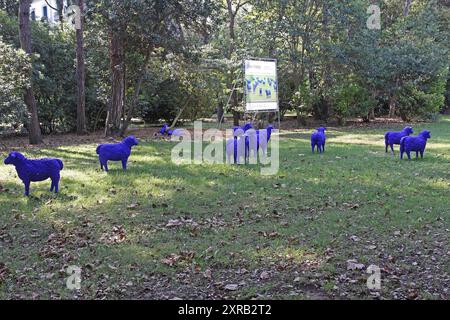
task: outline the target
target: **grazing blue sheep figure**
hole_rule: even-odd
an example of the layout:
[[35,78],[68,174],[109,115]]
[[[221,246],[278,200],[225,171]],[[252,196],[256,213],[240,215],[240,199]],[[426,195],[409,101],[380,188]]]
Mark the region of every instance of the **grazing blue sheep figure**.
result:
[[173,129],[175,130],[170,130],[168,131],[168,135],[171,136],[180,137],[184,135],[185,131],[184,129]]
[[431,138],[431,133],[427,130],[423,130],[419,135],[415,137],[407,136],[402,138],[400,142],[400,158],[403,159],[403,154],[406,152],[409,160],[412,160],[410,155],[411,151],[416,151],[416,160],[418,158],[419,151],[422,159],[423,159],[423,155],[427,144],[427,140]]
[[270,140],[273,127],[272,125],[269,125],[266,129],[262,130],[258,130],[256,131],[257,139],[257,149],[258,151],[261,147],[264,157],[267,153],[267,149],[268,143]]
[[316,146],[319,153],[321,153],[325,151],[326,136],[325,134],[326,128],[322,127],[319,127],[311,136],[311,143],[312,151],[314,154]]
[[23,181],[25,188],[25,196],[29,196],[30,182],[43,181],[50,178],[52,182],[50,190],[52,193],[53,189],[57,194],[59,190],[60,172],[63,168],[63,162],[59,159],[48,159],[48,158],[32,160],[27,158],[19,152],[11,152],[3,162],[7,165],[11,164],[15,166],[19,178]]
[[263,95],[263,91],[261,87],[259,90],[259,95],[262,96]]
[[169,129],[169,126],[166,124],[162,125],[164,126],[159,130],[159,132],[161,135],[165,135],[166,134],[168,129]]
[[394,147],[393,149],[394,144],[400,144],[400,141],[403,137],[411,135],[414,132],[412,127],[405,127],[402,131],[398,132],[386,132],[385,135],[385,152],[388,152],[388,147],[389,145],[393,154],[394,151]]
[[126,170],[127,166],[127,162],[129,157],[131,153],[131,148],[136,145],[139,145],[137,140],[134,136],[130,136],[125,138],[122,142],[114,144],[102,144],[97,147],[96,151],[99,156],[100,165],[103,171],[103,167],[107,173],[108,172],[108,168],[107,161],[121,161],[122,163],[123,170]]
[[253,128],[253,125],[250,123],[246,123],[248,124],[245,124],[242,128],[244,132],[245,132]]
[[250,156],[252,153],[255,160],[256,161],[257,160],[258,142],[257,133],[255,129],[251,128],[245,132],[245,147],[246,145],[245,152],[245,158],[250,160]]
[[243,130],[245,134],[245,132],[249,131],[248,130],[253,128],[253,125],[250,123],[248,123],[243,126],[244,127],[238,126],[234,126],[233,129],[233,133],[235,134],[237,130]]
[[228,139],[226,145],[227,163],[231,163],[231,159],[233,156],[233,163],[238,164],[242,163],[241,162],[241,158],[246,156],[245,155],[245,139],[243,130],[240,128],[234,131],[234,135],[233,139]]

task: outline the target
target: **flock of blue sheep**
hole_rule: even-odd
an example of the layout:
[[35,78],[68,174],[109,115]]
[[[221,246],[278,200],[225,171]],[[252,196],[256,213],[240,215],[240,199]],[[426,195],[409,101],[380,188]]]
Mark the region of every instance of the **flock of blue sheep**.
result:
[[[4,161],[4,165],[14,165],[16,169],[18,176],[22,181],[25,187],[25,195],[28,196],[30,189],[30,182],[44,181],[51,178],[51,186],[50,191],[58,194],[60,177],[60,172],[63,168],[63,162],[59,159],[43,158],[45,159],[28,159],[22,154],[18,152],[11,152]],[[234,138],[227,141],[226,146],[226,150],[228,163],[232,163],[231,158],[233,158],[233,163],[237,164],[241,163],[240,155],[244,155],[244,164],[252,152],[256,158],[258,150],[262,149],[263,154],[267,153],[267,148],[273,128],[270,124],[265,130],[254,130],[252,124],[247,124],[243,127],[233,127]],[[411,152],[416,152],[416,158],[420,155],[422,159],[423,157],[427,142],[431,135],[429,131],[425,130],[421,132],[416,136],[411,136],[414,130],[410,127],[405,127],[401,132],[385,132],[385,149],[387,153],[389,146],[394,153],[394,145],[400,145],[400,156],[401,160],[406,152],[409,160],[411,160]],[[101,144],[97,147],[96,152],[99,158],[100,166],[102,170],[108,171],[108,161],[121,161],[123,169],[126,170],[128,158],[131,154],[131,150],[133,146],[138,145],[138,141],[133,135],[125,138],[122,142],[113,144]],[[311,142],[312,152],[314,153],[316,149],[321,154],[325,151],[326,135],[326,128],[321,127],[311,134]],[[171,130],[165,124],[159,132],[162,135],[178,135],[179,129]]]
[[[278,86],[277,81],[276,81],[269,77],[260,79],[259,77],[255,77],[254,81],[247,79],[246,80],[247,93],[253,93],[253,94],[257,93],[257,90],[260,85],[266,85],[267,82],[267,84],[271,89],[265,89],[265,94],[266,98],[271,98],[272,94],[272,90],[277,93]],[[263,96],[263,88],[259,88],[259,96]]]

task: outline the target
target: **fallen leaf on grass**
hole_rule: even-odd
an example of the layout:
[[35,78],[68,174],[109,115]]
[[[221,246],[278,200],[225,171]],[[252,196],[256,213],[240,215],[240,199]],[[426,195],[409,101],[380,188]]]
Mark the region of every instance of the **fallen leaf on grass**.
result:
[[100,239],[102,241],[110,244],[115,243],[120,243],[126,240],[126,232],[123,226],[114,226],[111,233],[106,233],[101,236]]
[[9,271],[7,267],[6,267],[4,263],[0,263],[0,285],[3,282],[6,276]]
[[347,270],[363,270],[365,266],[361,263],[358,263],[357,260],[352,259],[347,261]]
[[172,266],[175,265],[180,258],[180,256],[176,254],[170,254],[169,256],[163,259],[162,258],[162,263],[168,265],[168,266]]
[[229,284],[224,287],[225,289],[230,291],[234,291],[238,289],[238,285],[236,284]]
[[179,219],[174,219],[176,220],[169,220],[169,221],[166,225],[167,228],[175,227],[179,226],[183,224]]
[[139,203],[133,203],[129,205],[126,207],[129,209],[134,209],[138,207],[139,207]]

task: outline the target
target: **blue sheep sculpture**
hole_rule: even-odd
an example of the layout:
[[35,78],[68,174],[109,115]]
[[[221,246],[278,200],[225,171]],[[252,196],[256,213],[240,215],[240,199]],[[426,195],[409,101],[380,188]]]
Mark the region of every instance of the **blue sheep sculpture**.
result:
[[11,152],[4,161],[5,165],[9,165],[10,164],[15,166],[19,178],[23,181],[25,188],[25,196],[29,196],[30,182],[44,181],[50,178],[52,182],[50,190],[52,192],[58,193],[59,189],[60,172],[63,168],[63,162],[59,159],[51,159],[47,158],[34,160],[28,159],[22,154],[18,152]]
[[166,124],[162,125],[164,126],[159,130],[159,132],[161,135],[165,135],[167,132],[169,128],[170,127]]
[[400,158],[403,159],[403,155],[406,153],[410,161],[411,159],[410,153],[416,151],[416,159],[418,159],[418,155],[420,151],[420,153],[422,160],[427,142],[427,140],[431,138],[431,134],[429,130],[425,130],[420,132],[418,136],[413,137],[409,136],[403,137],[400,142]]
[[127,166],[127,162],[129,157],[131,153],[131,148],[136,145],[138,145],[138,140],[133,136],[127,136],[122,142],[114,144],[102,144],[97,147],[96,152],[99,156],[99,162],[103,171],[103,167],[107,173],[108,171],[108,161],[121,161],[122,163],[123,170],[126,170]]
[[393,154],[394,151],[394,144],[395,144],[399,145],[402,138],[406,136],[408,136],[414,133],[413,128],[411,127],[405,127],[402,131],[398,132],[386,132],[385,135],[385,152],[388,152],[388,147],[389,145]]
[[311,136],[311,141],[312,153],[314,153],[317,146],[317,152],[321,153],[325,152],[326,134],[325,135],[326,128],[322,127],[319,127]]
[[252,150],[256,157],[256,152],[261,148],[264,157],[267,152],[268,143],[270,140],[273,128],[270,124],[266,129],[262,130],[248,130],[245,135],[245,160],[249,157]]
[[233,127],[233,131],[235,134],[237,130],[243,130],[244,132],[244,133],[251,129],[253,129],[253,125],[250,123],[246,123],[243,127],[237,126]]
[[233,138],[226,141],[226,147],[227,163],[232,163],[232,158],[234,164],[241,164],[241,158],[244,157],[244,163],[245,161],[245,143],[246,137],[244,136],[244,132],[242,128],[239,128],[235,130],[234,129]]
[[164,124],[162,128],[159,131],[160,134],[164,136],[165,135],[167,135],[169,137],[173,136],[171,135],[178,136],[182,136],[183,134],[183,130],[181,129],[170,129],[170,127],[166,124]]

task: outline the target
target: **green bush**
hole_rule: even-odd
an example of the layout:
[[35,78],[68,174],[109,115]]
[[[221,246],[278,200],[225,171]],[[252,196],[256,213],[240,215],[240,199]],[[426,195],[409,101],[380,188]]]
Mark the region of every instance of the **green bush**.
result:
[[412,84],[409,84],[403,87],[400,92],[397,105],[397,110],[403,121],[409,121],[415,118],[419,118],[431,120],[435,119],[445,102],[445,86],[446,84],[444,79],[440,78],[429,83],[421,88]]
[[27,112],[26,107],[23,101],[23,89],[30,84],[28,76],[31,67],[31,63],[25,52],[19,49],[16,49],[11,45],[6,44],[0,37],[0,55],[1,59],[0,68],[0,132],[12,130],[15,131],[19,129],[21,125],[26,125],[27,121]]

